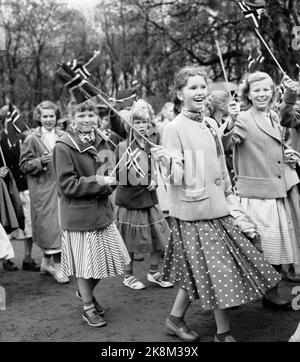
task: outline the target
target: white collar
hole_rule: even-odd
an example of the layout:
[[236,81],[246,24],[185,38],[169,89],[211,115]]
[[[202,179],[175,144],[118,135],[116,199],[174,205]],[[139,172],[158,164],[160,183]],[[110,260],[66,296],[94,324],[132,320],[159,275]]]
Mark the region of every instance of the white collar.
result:
[[44,127],[44,126],[41,127],[41,131],[42,133],[51,134],[55,134],[55,128],[54,128],[50,131],[49,131],[45,128]]

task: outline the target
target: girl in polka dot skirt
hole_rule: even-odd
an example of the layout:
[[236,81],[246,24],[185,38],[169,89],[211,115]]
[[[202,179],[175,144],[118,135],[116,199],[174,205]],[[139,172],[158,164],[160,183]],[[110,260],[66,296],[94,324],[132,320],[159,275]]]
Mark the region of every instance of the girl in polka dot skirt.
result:
[[216,342],[235,342],[234,338],[231,336],[227,312],[228,308],[250,302],[262,297],[265,292],[279,282],[280,277],[274,268],[266,262],[258,249],[249,240],[257,240],[256,227],[246,215],[232,193],[230,180],[226,166],[223,148],[220,139],[216,122],[209,118],[203,116],[203,107],[207,92],[206,76],[198,69],[193,67],[185,67],[179,71],[175,78],[174,94],[181,102],[181,111],[171,123],[166,126],[163,143],[164,149],[152,149],[155,159],[164,164],[169,181],[168,197],[171,220],[171,237],[166,252],[163,269],[163,279],[180,286],[170,315],[166,321],[166,330],[169,334],[176,335],[184,341],[196,341],[199,337],[196,332],[188,328],[184,321],[184,316],[191,302],[199,298],[202,310],[213,310],[218,331],[214,338]]

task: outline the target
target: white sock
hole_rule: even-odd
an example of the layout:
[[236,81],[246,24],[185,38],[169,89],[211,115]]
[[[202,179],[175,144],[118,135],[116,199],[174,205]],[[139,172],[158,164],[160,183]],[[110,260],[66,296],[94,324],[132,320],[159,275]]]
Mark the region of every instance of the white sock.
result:
[[56,274],[61,275],[62,274],[61,269],[61,264],[59,263],[54,263],[54,266]]
[[94,304],[95,303],[91,303],[87,305],[84,305],[84,307],[83,305],[84,311],[92,308],[95,307]]
[[294,342],[300,342],[300,323],[299,323],[297,328],[295,332],[294,333],[291,338],[292,338]]
[[50,265],[51,258],[47,258],[43,256],[42,258],[41,267],[44,268],[48,269]]

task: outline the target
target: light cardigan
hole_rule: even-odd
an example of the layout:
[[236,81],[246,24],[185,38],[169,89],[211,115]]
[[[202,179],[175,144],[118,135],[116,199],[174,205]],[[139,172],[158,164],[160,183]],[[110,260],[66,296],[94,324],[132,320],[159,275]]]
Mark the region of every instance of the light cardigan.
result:
[[270,199],[287,197],[286,191],[299,182],[296,172],[284,163],[284,156],[279,123],[277,115],[272,113],[274,122],[272,127],[271,121],[262,113],[252,107],[246,111],[240,113],[231,134],[234,144],[233,163],[236,176],[235,193],[240,196],[251,198]]
[[[176,118],[167,125],[164,132],[163,143],[164,147],[171,157],[172,163],[169,177],[168,194],[168,207],[170,215],[184,221],[190,221],[214,219],[231,214],[238,222],[241,232],[247,228],[255,226],[246,216],[243,210],[232,193],[230,180],[226,166],[224,154],[218,158],[215,140],[207,126],[202,122],[193,121],[182,114],[178,114]],[[212,119],[204,117],[205,119],[214,129],[219,136],[219,131],[216,122]]]

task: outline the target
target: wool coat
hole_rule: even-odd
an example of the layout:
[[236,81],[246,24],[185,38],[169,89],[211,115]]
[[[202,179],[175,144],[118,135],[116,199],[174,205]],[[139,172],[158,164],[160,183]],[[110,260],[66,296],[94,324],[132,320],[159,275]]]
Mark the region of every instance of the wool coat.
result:
[[[42,249],[59,249],[61,244],[61,236],[58,212],[58,198],[56,186],[56,182],[52,160],[45,166],[42,165],[41,158],[45,152],[52,153],[46,144],[39,126],[33,133],[28,135],[25,140],[22,149],[20,159],[20,168],[23,173],[27,174],[28,178],[28,186],[31,203],[32,237],[34,242]],[[55,134],[57,139],[63,134],[63,130],[55,129]]]
[[[255,227],[255,225],[248,219],[239,203],[232,193],[230,180],[226,166],[224,151],[222,155],[218,155],[215,139],[211,132],[204,122],[193,121],[180,113],[175,119],[166,126],[163,141],[164,146],[172,158],[169,179],[170,184],[168,193],[169,215],[184,221],[208,220],[231,215],[238,221],[241,231],[249,227]],[[221,140],[217,124],[213,119],[204,117],[217,136],[221,145]]]
[[263,113],[257,111],[252,107],[246,111],[240,113],[232,134],[234,145],[234,155],[233,159],[236,183],[234,188],[237,195],[243,197],[252,198],[267,199],[282,198],[287,196],[287,190],[299,182],[296,171],[284,163],[284,147],[282,141],[280,127],[278,118],[275,113],[272,113],[272,121],[267,118]]
[[110,149],[108,143],[98,135],[96,135],[95,145],[92,145],[88,142],[83,142],[76,133],[69,129],[62,137],[57,140],[53,155],[57,184],[58,193],[60,197],[60,205],[61,225],[62,229],[73,231],[89,231],[104,228],[113,222],[113,215],[111,203],[107,197],[112,193],[112,187],[100,183],[96,175],[102,176],[109,175],[112,170],[114,154]]

